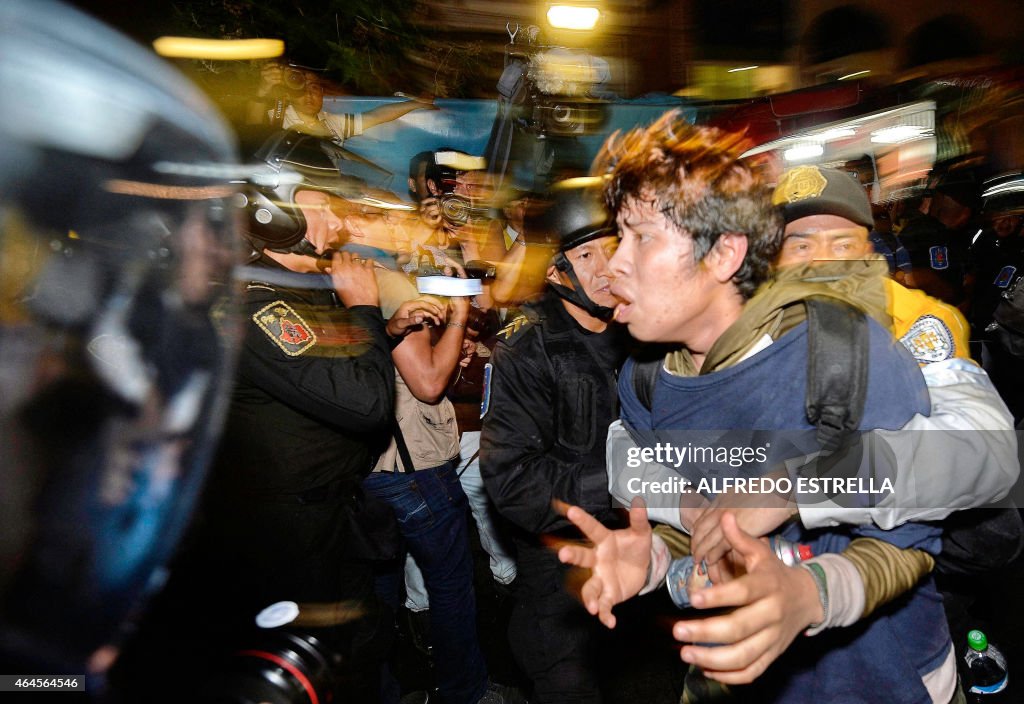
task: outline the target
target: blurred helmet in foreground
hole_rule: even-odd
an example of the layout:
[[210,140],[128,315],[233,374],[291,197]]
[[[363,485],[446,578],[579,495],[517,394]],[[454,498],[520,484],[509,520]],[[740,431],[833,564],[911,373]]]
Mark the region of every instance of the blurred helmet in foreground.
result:
[[162,568],[187,523],[220,423],[222,397],[230,378],[232,336],[217,318],[232,289],[228,282],[238,243],[232,222],[230,174],[236,169],[233,137],[210,103],[190,84],[156,56],[75,10],[48,0],[11,0],[0,4],[0,135],[0,444],[0,660],[6,672],[99,673],[108,665],[127,618],[160,582]]

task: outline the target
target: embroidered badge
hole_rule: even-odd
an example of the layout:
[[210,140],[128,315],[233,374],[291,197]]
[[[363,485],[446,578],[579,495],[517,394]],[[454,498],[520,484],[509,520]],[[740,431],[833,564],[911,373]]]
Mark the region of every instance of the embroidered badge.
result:
[[480,418],[483,419],[489,409],[491,386],[492,370],[493,368],[491,363],[487,363],[484,367],[483,392],[481,403]]
[[1011,282],[1016,271],[1016,266],[1008,265],[1003,268],[999,273],[994,282],[994,285],[1000,288],[1006,288]]
[[937,245],[929,248],[930,262],[931,268],[935,270],[943,270],[947,269],[949,265],[948,256],[948,251],[946,246]]
[[252,319],[263,332],[286,354],[290,356],[299,356],[314,346],[318,342],[315,333],[294,309],[284,302],[279,300],[269,304],[253,315]]
[[928,364],[949,359],[955,356],[955,345],[951,331],[941,319],[931,315],[924,315],[916,320],[911,326],[907,333],[900,338],[900,342],[907,348],[919,363]]
[[508,324],[498,332],[499,337],[503,335],[505,340],[507,340],[525,324],[529,322],[529,320],[526,316],[520,315],[515,318]]
[[801,166],[792,169],[786,173],[774,191],[772,201],[775,206],[820,196],[827,185],[827,180],[816,166]]

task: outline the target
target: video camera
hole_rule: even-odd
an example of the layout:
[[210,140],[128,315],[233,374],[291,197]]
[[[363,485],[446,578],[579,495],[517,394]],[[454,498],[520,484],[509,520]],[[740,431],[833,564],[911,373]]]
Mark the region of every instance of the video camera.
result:
[[600,130],[606,118],[607,112],[605,101],[595,94],[600,86],[610,79],[610,71],[607,61],[583,51],[559,47],[536,46],[532,44],[525,47],[526,52],[508,64],[497,86],[500,94],[528,109],[520,111],[519,119],[522,126],[535,133],[550,136],[575,136],[593,134]]
[[471,200],[463,196],[455,194],[444,194],[438,200],[440,209],[443,220],[451,226],[464,226],[471,220],[481,220],[494,217],[492,210],[489,206],[474,205]]

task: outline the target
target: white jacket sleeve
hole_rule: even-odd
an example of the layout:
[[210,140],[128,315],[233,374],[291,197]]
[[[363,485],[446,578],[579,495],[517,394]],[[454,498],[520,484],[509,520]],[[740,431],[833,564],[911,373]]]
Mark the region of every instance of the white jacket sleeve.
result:
[[629,506],[635,496],[642,497],[646,503],[649,520],[670,525],[687,532],[681,523],[679,504],[681,484],[683,480],[678,472],[657,462],[643,460],[640,455],[639,448],[620,420],[616,420],[609,427],[606,449],[606,462],[610,495],[623,506]]
[[846,508],[818,500],[799,507],[801,521],[808,529],[845,524],[874,524],[883,529],[889,529],[909,521],[940,520],[957,510],[988,505],[1005,497],[1017,481],[1021,469],[1012,417],[984,370],[968,360],[954,359],[928,365],[921,368],[931,397],[931,411],[928,417],[917,415],[898,431],[873,431],[871,439],[886,447],[896,464],[892,491],[875,508]]

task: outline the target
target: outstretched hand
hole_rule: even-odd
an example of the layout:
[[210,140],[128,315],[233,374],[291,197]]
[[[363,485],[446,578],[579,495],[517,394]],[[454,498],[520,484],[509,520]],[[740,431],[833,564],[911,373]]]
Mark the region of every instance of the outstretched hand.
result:
[[594,545],[563,545],[557,553],[561,562],[592,570],[591,577],[582,585],[581,596],[584,606],[590,614],[596,615],[605,626],[613,629],[617,621],[611,608],[639,593],[644,586],[650,561],[652,534],[645,506],[640,499],[635,499],[629,511],[629,528],[610,530],[584,510],[575,506],[569,507],[566,516]]
[[729,684],[751,683],[810,625],[825,619],[813,575],[803,567],[788,567],[777,558],[767,543],[748,534],[738,526],[735,515],[726,511],[720,521],[724,539],[731,549],[730,558],[736,571],[733,580],[718,583],[691,595],[692,606],[701,609],[735,607],[730,613],[701,619],[678,621],[673,628],[673,637],[687,643],[719,643],[718,647],[684,645],[680,651],[683,661],[700,666],[708,677]]

